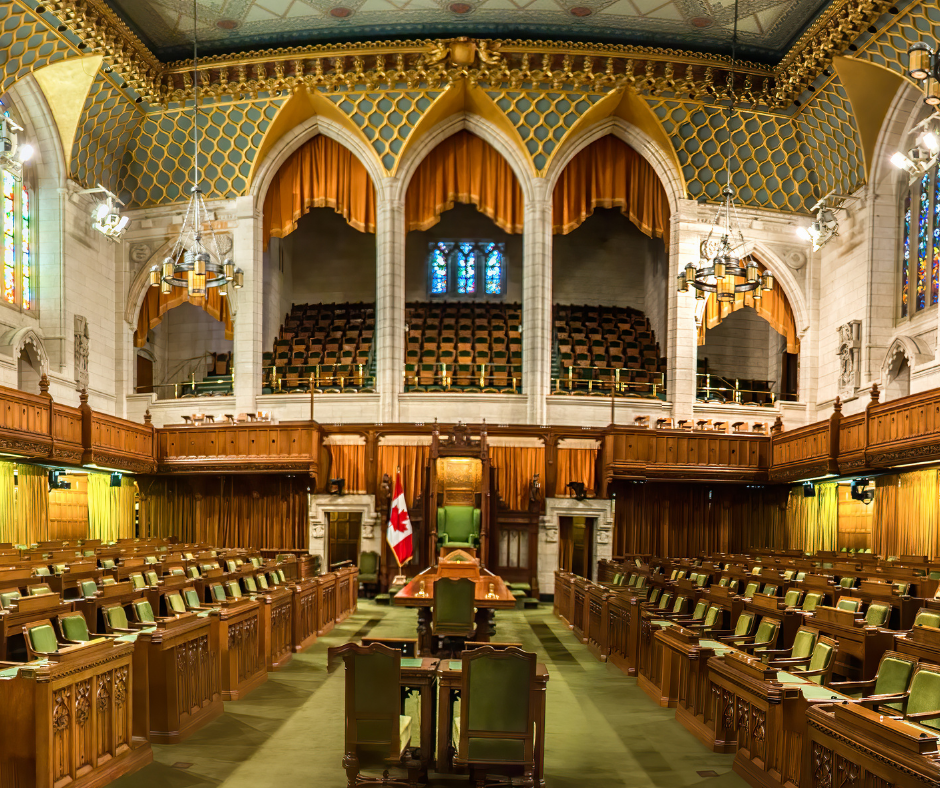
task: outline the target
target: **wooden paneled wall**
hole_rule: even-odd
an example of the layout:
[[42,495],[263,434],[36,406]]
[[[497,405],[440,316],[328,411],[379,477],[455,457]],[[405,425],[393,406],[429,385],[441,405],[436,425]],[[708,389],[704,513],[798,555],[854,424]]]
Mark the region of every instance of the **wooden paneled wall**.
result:
[[838,487],[838,546],[848,548],[863,549],[871,547],[871,536],[873,512],[873,507],[862,502],[851,498],[851,487],[841,483]]
[[72,488],[66,490],[49,490],[49,539],[71,540],[88,537],[89,524],[88,513],[88,475],[71,474],[66,477]]

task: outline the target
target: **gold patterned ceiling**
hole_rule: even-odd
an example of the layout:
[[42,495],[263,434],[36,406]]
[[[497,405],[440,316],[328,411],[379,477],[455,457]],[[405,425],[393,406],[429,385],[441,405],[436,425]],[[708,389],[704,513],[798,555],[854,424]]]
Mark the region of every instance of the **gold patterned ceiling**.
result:
[[[940,39],[940,10],[933,4],[907,2],[895,7],[885,0],[834,0],[775,64],[739,63],[731,80],[727,56],[623,45],[453,39],[319,45],[210,57],[200,70],[206,129],[202,145],[210,197],[231,197],[247,192],[256,165],[289,120],[324,114],[364,141],[386,173],[394,173],[405,150],[433,123],[454,112],[483,113],[527,154],[534,174],[543,173],[566,140],[590,124],[614,115],[629,120],[671,150],[689,197],[717,198],[720,187],[720,146],[727,134],[726,106],[733,100],[738,108],[730,129],[741,153],[733,176],[743,203],[760,208],[803,212],[828,191],[852,192],[866,182],[883,102],[870,88],[876,85],[891,98],[901,83],[908,41]],[[193,90],[191,65],[162,62],[102,0],[10,0],[0,7],[0,51],[6,51],[0,94],[22,76],[74,58],[99,58],[83,89],[87,94],[71,145],[70,176],[84,184],[104,183],[141,207],[182,201],[192,151],[189,136]]]

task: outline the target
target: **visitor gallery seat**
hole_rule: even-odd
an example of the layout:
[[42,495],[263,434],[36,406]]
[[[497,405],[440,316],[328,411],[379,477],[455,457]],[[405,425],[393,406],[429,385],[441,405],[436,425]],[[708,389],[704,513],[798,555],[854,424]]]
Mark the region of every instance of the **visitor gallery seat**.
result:
[[895,713],[903,710],[903,700],[907,693],[917,664],[917,659],[896,652],[888,651],[882,657],[875,677],[869,680],[857,681],[830,682],[830,688],[861,701],[863,705],[869,706],[875,710],[888,710],[884,713]]
[[[422,767],[411,750],[412,718],[402,714],[401,652],[377,642],[366,646],[351,642],[328,650],[329,658],[342,657],[345,664],[345,738],[343,765],[346,772],[348,788],[369,785],[391,785],[417,787]],[[395,766],[407,770],[407,779],[397,779],[387,771]],[[363,775],[364,770],[373,770],[384,776],[383,780]]]
[[536,679],[536,655],[513,648],[498,649],[485,647],[463,653],[459,713],[454,716],[452,731],[456,751],[454,765],[469,770],[472,784],[479,786],[493,783],[486,777],[491,774],[501,774],[511,778],[521,776],[523,786],[534,786],[535,758],[535,707],[532,690]]
[[469,548],[478,548],[480,544],[481,516],[480,509],[468,506],[445,506],[437,509],[437,518],[438,547]]

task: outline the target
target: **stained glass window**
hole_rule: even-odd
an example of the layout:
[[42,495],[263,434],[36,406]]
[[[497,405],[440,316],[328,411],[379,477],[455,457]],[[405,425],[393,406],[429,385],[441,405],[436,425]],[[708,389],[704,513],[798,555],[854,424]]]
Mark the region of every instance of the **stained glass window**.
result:
[[938,304],[938,285],[940,285],[940,178],[935,175],[933,198],[933,215],[932,219],[933,235],[930,285],[930,302],[932,306]]
[[16,235],[16,180],[11,172],[3,171],[3,297],[8,303],[16,303],[16,268],[17,258]]
[[940,301],[940,176],[935,165],[932,169],[911,183],[905,196],[903,211],[900,287],[900,313],[902,318],[913,317],[928,307],[937,306]]
[[22,303],[23,308],[27,310],[32,309],[32,295],[31,280],[32,276],[31,257],[31,220],[29,191],[23,187],[21,202],[21,281]]
[[459,240],[455,241],[437,241],[430,244],[428,258],[429,294],[433,296],[460,296],[464,298],[492,298],[504,295],[505,266],[506,262],[505,245],[494,241]]
[[909,285],[910,241],[911,219],[911,196],[909,192],[906,197],[905,204],[903,236],[902,286],[901,297],[901,311],[902,317],[907,317],[908,313]]
[[927,281],[927,263],[929,239],[930,201],[931,192],[930,187],[930,173],[926,173],[921,182],[918,227],[917,289],[916,294],[916,307],[918,311],[926,307]]

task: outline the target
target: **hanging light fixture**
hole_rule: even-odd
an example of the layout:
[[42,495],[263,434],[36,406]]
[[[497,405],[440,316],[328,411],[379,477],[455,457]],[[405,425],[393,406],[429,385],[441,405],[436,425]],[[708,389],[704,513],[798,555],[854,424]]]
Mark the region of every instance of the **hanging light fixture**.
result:
[[[718,210],[708,235],[700,244],[700,259],[698,264],[690,261],[677,277],[677,288],[679,292],[687,292],[690,285],[696,292],[696,300],[706,299],[708,293],[715,293],[718,302],[733,302],[738,293],[751,292],[759,299],[761,290],[768,291],[774,287],[774,277],[769,271],[761,275],[756,261],[745,258],[746,243],[740,230],[734,201],[735,191],[732,185],[731,170],[731,119],[734,109],[734,98],[728,109],[728,153],[726,157],[727,171],[726,184],[722,191],[723,201]],[[738,14],[738,0],[735,3],[730,84],[733,90],[736,57]]]
[[940,55],[926,43],[918,42],[910,46],[908,52],[909,62],[908,75],[923,86],[924,93],[923,102],[931,106],[940,105]]
[[212,225],[200,185],[199,144],[199,86],[197,28],[197,1],[193,0],[194,72],[193,153],[193,179],[190,198],[179,235],[172,249],[161,264],[150,269],[150,286],[159,286],[164,294],[168,294],[174,286],[187,288],[190,300],[199,301],[207,295],[209,289],[218,288],[221,295],[227,296],[231,288],[240,289],[245,281],[243,271],[235,267],[233,258],[223,256],[218,238]]

